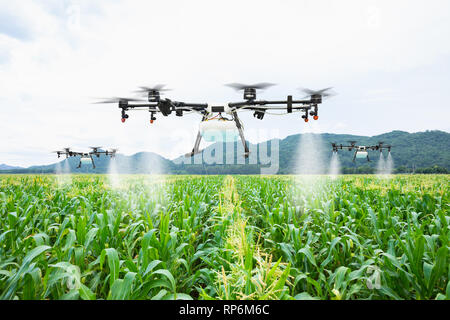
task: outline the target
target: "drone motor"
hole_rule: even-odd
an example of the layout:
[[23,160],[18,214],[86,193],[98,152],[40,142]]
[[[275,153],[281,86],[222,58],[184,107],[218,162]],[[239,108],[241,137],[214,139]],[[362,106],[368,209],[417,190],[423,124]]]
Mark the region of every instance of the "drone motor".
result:
[[311,102],[314,104],[318,104],[322,103],[322,95],[318,94],[315,94],[311,95]]
[[149,90],[148,93],[148,101],[151,102],[156,102],[160,101],[160,92],[157,90]]
[[252,88],[245,88],[244,91],[244,95],[243,93],[244,100],[248,100],[251,101],[256,99],[256,89]]

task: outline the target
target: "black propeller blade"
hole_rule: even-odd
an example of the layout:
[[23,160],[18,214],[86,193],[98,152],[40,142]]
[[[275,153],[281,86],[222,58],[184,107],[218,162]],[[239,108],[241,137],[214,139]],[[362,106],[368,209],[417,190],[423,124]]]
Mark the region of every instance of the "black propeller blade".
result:
[[171,89],[163,88],[167,85],[162,84],[158,84],[152,87],[142,86],[140,86],[138,90],[134,92],[141,93],[158,92],[171,91]]
[[141,102],[145,100],[140,99],[132,98],[114,97],[112,98],[104,98],[104,101],[94,102],[94,104],[103,104],[116,103],[120,103],[137,102]]
[[329,87],[324,89],[318,90],[313,90],[306,88],[302,88],[302,87],[298,89],[300,90],[307,95],[305,97],[320,96],[323,98],[327,98],[336,95],[336,93],[332,91],[333,87]]
[[248,89],[258,89],[262,90],[275,85],[276,84],[271,83],[267,83],[263,82],[264,83],[259,83],[251,85],[249,85],[238,83],[234,83],[226,84],[226,86],[230,87],[238,91]]

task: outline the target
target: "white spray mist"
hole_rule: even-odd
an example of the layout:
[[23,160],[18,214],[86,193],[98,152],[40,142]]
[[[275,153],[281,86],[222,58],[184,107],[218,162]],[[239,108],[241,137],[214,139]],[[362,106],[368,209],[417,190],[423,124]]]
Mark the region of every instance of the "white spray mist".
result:
[[62,166],[60,161],[56,164],[55,171],[57,179],[58,185],[59,187],[63,187],[68,185],[72,183],[71,171],[70,169],[69,162],[67,159],[62,162],[63,164]]
[[386,174],[391,175],[393,172],[394,166],[394,162],[390,152],[389,151],[385,165],[385,170]]
[[321,190],[323,190],[325,179],[322,175],[327,173],[324,158],[325,151],[326,149],[321,135],[319,134],[320,130],[317,123],[313,122],[310,126],[306,126],[300,138],[296,155],[295,180],[295,196],[300,203],[308,202],[321,197]]
[[330,167],[329,174],[332,179],[336,179],[339,174],[341,174],[341,167],[338,153],[337,152],[333,152],[330,164]]
[[378,159],[377,168],[377,175],[382,176],[385,174],[386,168],[385,160],[384,159],[383,154],[384,153],[380,152],[379,161]]
[[110,185],[113,189],[117,189],[120,188],[121,184],[121,179],[119,175],[117,161],[115,157],[113,158],[111,158],[109,162],[108,173],[108,180]]
[[150,155],[141,158],[141,163],[139,167],[143,168],[145,173],[145,180],[148,192],[151,197],[154,201],[159,202],[159,196],[160,196],[165,184],[165,178],[163,166],[161,159],[156,156]]

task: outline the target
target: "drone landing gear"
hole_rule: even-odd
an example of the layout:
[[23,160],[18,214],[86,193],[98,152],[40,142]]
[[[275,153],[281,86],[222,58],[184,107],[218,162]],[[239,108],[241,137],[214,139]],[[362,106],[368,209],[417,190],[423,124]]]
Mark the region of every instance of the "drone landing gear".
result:
[[[93,169],[97,169],[96,168],[94,160],[90,154],[89,158],[91,159],[91,164],[92,162]],[[83,158],[80,158],[80,161],[77,167],[75,168],[80,169],[82,165],[82,161],[81,159]]]
[[[200,130],[199,130],[194,146],[193,150],[189,153],[185,154],[185,157],[188,158],[194,156],[194,155],[202,152],[202,150],[199,150],[201,140],[202,136],[201,135]],[[204,121],[206,120],[206,116],[203,116],[202,121]]]
[[[244,131],[243,133],[243,128],[239,119],[236,111],[233,111],[233,118],[235,122],[239,132],[240,136],[244,149],[244,157],[248,159],[250,152],[245,140]],[[194,155],[202,152],[202,150],[199,150],[201,140],[202,136],[199,130],[193,149],[191,152],[186,154],[185,157],[188,158],[194,156]],[[206,121],[206,116],[204,116],[202,120],[202,121]]]
[[239,119],[236,111],[233,111],[233,118],[235,122],[239,132],[241,140],[243,144],[244,150],[244,157],[247,158],[249,157],[250,152],[246,143],[244,134],[243,129],[241,123]]
[[189,153],[188,153],[184,156],[187,158],[194,156],[194,155],[202,152],[202,150],[199,150],[199,148],[202,136],[201,135],[200,131],[199,131],[195,142],[193,150]]

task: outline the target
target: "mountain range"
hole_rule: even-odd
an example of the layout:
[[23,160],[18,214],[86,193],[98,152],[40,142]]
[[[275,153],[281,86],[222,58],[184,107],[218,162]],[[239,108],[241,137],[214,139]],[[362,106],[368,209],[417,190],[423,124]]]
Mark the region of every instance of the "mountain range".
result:
[[0,164],[0,171],[3,170],[11,170],[20,169],[24,169],[24,168],[16,166],[10,166],[6,164]]
[[[261,174],[261,168],[270,168],[278,160],[277,170],[270,173],[287,174],[294,173],[299,165],[299,159],[303,159],[302,153],[313,153],[320,156],[324,165],[322,170],[327,170],[332,155],[331,142],[346,144],[350,141],[357,141],[357,145],[371,145],[376,144],[380,141],[392,145],[392,154],[397,172],[409,172],[426,168],[434,168],[440,172],[446,172],[450,170],[450,133],[439,131],[429,131],[414,133],[410,133],[402,131],[394,131],[371,137],[343,134],[300,134],[288,136],[284,139],[276,139],[258,144],[248,143],[251,153],[250,158],[245,160],[242,156],[242,147],[240,141],[220,144],[216,143],[209,146],[201,153],[186,161],[185,156],[170,160],[151,152],[142,152],[129,156],[118,154],[114,160],[104,156],[95,159],[96,170],[89,164],[84,164],[80,170],[76,168],[79,162],[78,158],[71,158],[49,165],[24,168],[0,165],[1,173],[50,173],[61,172],[84,173],[106,173],[111,170],[121,173],[200,174]],[[339,159],[344,173],[372,173],[376,169],[379,152],[370,150],[369,155],[374,161],[368,162],[363,159],[352,162],[353,152],[342,150],[339,154]],[[307,140],[308,148],[299,148],[299,144],[304,144]],[[222,158],[218,155],[221,149],[225,151]],[[211,162],[214,158],[219,161],[219,165]]]

